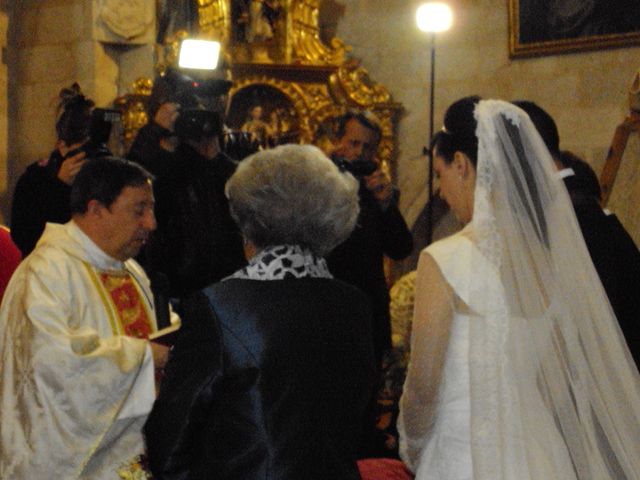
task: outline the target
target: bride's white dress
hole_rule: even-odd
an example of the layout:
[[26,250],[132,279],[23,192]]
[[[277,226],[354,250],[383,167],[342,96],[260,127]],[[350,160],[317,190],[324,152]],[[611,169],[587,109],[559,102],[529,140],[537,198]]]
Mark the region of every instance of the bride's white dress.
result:
[[434,428],[424,448],[416,475],[416,479],[429,480],[457,479],[462,480],[473,478],[472,469],[470,435],[470,397],[469,392],[468,341],[470,316],[462,314],[454,316],[451,328],[450,338],[445,365],[439,407]]
[[[491,313],[492,304],[486,299],[502,290],[496,271],[484,259],[473,243],[472,229],[468,227],[461,232],[431,246],[423,254],[429,255],[436,263],[444,280],[453,293],[451,322],[449,328],[449,337],[438,389],[432,428],[424,434],[423,447],[415,459],[416,480],[462,480],[474,478],[472,456],[470,375],[469,340],[472,325],[480,326]],[[502,462],[502,476],[516,480],[556,478],[558,470],[564,472],[563,480],[576,477],[568,473],[573,470],[562,438],[538,390],[533,387],[528,398],[516,398],[515,390],[502,392],[505,397],[514,396],[510,401],[512,408],[520,410],[522,425],[514,429],[506,445],[502,440],[486,437],[480,440],[487,444],[494,444],[507,459],[511,451],[518,452],[526,441],[528,452],[524,462],[515,455],[511,461]],[[535,385],[538,368],[532,360],[527,368],[514,372],[505,372],[506,376],[516,376]],[[512,319],[510,335],[526,335],[526,322],[522,319]],[[473,278],[462,265],[477,265],[481,274]],[[522,351],[509,353],[526,359],[530,352]],[[521,342],[509,342],[525,347],[528,343],[524,337]],[[486,296],[478,297],[477,290],[485,290]],[[417,291],[416,295],[429,295],[430,291]],[[413,354],[422,354],[419,345]],[[414,418],[418,425],[422,422]],[[424,415],[432,414],[425,410]],[[525,434],[527,439],[519,438]]]

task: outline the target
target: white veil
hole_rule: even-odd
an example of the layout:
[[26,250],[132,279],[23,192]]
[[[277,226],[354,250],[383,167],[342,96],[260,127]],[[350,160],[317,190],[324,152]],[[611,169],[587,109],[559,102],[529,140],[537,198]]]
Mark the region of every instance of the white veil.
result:
[[478,160],[472,228],[479,249],[500,274],[501,289],[487,289],[475,264],[470,266],[474,296],[482,300],[493,314],[470,323],[470,360],[471,431],[474,478],[478,480],[546,478],[590,480],[623,479],[640,479],[640,377],[623,338],[616,319],[587,251],[566,189],[555,173],[550,154],[527,115],[515,106],[501,101],[480,101],[475,110],[477,122]]

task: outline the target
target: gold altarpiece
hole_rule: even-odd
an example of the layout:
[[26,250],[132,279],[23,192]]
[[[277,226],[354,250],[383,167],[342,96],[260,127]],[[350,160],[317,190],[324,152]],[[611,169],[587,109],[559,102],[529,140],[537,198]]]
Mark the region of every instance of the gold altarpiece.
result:
[[[227,121],[230,128],[239,129],[248,119],[252,109],[260,105],[264,122],[271,122],[280,139],[278,143],[293,142],[321,144],[329,140],[335,129],[335,119],[351,108],[370,109],[380,118],[383,133],[378,155],[391,171],[395,152],[396,122],[401,109],[400,104],[394,102],[388,89],[372,80],[366,70],[355,60],[348,57],[349,47],[336,38],[325,44],[321,39],[319,17],[322,0],[266,0],[246,2],[250,8],[266,4],[272,7],[266,34],[252,35],[246,30],[252,26],[254,12],[241,9],[245,3],[228,0],[198,0],[198,37],[220,41],[226,65],[230,68],[233,84],[230,94],[231,101]],[[134,92],[118,99],[116,103],[124,112],[125,143],[129,143],[137,131],[147,120],[144,110],[144,102],[151,89],[151,80],[139,79],[134,85]],[[188,35],[186,31],[178,31],[162,46],[158,47],[158,70],[175,65],[180,41]]]

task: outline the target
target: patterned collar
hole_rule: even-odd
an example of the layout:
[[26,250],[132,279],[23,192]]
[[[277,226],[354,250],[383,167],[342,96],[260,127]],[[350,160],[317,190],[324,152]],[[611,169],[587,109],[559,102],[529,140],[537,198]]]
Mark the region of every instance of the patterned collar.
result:
[[328,269],[325,259],[314,255],[311,251],[296,245],[281,245],[264,248],[249,261],[249,265],[230,276],[226,279],[235,278],[257,280],[280,280],[288,278],[301,278],[305,277],[316,278],[333,278]]

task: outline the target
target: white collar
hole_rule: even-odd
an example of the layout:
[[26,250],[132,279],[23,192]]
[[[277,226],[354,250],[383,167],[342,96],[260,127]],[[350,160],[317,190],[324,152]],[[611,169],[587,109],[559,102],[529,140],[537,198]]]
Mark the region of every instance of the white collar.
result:
[[558,171],[556,175],[557,175],[557,178],[562,179],[572,176],[575,176],[575,171],[571,168],[565,168],[563,169]]
[[102,270],[112,270],[117,271],[125,269],[124,262],[121,261],[112,257],[106,253],[72,220],[66,224],[68,235],[80,243],[84,252],[84,256],[89,263]]
[[250,260],[248,266],[236,272],[228,278],[236,278],[256,280],[281,280],[287,278],[301,278],[305,277],[320,278],[333,278],[328,269],[325,259],[314,255],[309,249],[305,249],[297,245],[279,245],[264,248]]

